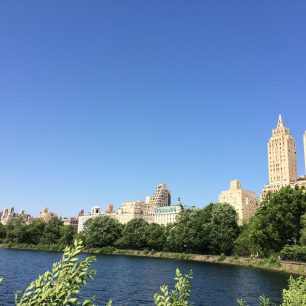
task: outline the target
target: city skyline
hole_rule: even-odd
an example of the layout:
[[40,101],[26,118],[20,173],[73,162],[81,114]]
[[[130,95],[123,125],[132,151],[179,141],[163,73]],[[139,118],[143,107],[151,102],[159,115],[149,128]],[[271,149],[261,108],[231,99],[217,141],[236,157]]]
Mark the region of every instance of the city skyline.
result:
[[[295,184],[297,178],[302,177],[306,177],[306,145],[305,147],[306,141],[305,143],[306,135],[306,130],[303,134],[304,159],[305,173],[300,175],[296,173],[297,174],[293,177],[296,178],[291,183]],[[280,114],[277,121],[277,127],[272,129],[272,136],[279,127],[285,128],[283,129],[288,130],[288,132],[294,144],[294,150],[296,150],[296,147],[294,141],[294,137],[292,137],[290,133],[288,128],[284,127],[283,119],[282,118],[281,114]],[[93,203],[90,205],[100,205],[99,207],[101,207],[101,211],[105,211],[105,209],[107,210],[109,206],[113,207],[113,203],[105,203],[101,205],[102,204],[100,203]],[[152,198],[148,195],[146,195],[145,199],[139,200],[137,200],[144,203],[148,201]],[[210,204],[208,203],[218,202],[223,203],[224,201],[223,200],[220,202],[220,196],[219,194],[218,201],[210,201],[203,205],[204,206]],[[173,203],[171,203],[171,194],[168,201],[168,198],[167,201],[167,205],[173,205]],[[87,208],[83,208],[80,210],[87,212],[89,211],[88,206]],[[127,201],[124,201],[119,204],[116,208],[120,208],[122,204],[123,204]],[[230,184],[238,182],[238,183],[240,187],[240,182],[238,181],[233,180]],[[256,193],[256,195],[259,202],[259,200],[260,196],[261,195]],[[270,154],[268,148],[268,159],[269,159]],[[166,185],[163,183],[158,185],[159,186]],[[73,215],[77,216],[79,212],[77,212]],[[271,137],[268,143],[268,147],[269,149],[269,142],[271,141]],[[295,165],[299,161],[295,160]],[[288,184],[286,183],[282,186],[287,186]],[[23,208],[19,211],[24,211],[25,209]],[[135,201],[130,202],[134,204]],[[269,165],[268,167],[268,173],[269,171]],[[5,207],[6,210],[9,207]],[[62,214],[58,216],[62,217]],[[4,208],[1,208],[0,206],[0,210]],[[46,208],[42,208],[42,210],[44,209]],[[177,198],[180,199],[180,197]],[[290,152],[290,147],[289,150]],[[12,204],[11,207],[13,206]]]
[[228,181],[239,179],[246,189],[259,193],[268,180],[267,144],[280,113],[295,140],[297,150],[298,176],[304,175],[303,136],[305,129],[306,93],[305,88],[306,70],[304,30],[306,23],[306,3],[290,5],[273,1],[261,5],[239,1],[234,4],[224,1],[221,7],[216,2],[194,3],[187,9],[179,0],[175,5],[159,1],[153,4],[137,1],[130,5],[94,1],[85,7],[70,1],[63,3],[55,0],[51,5],[29,2],[16,5],[12,3],[1,4],[0,17],[0,33],[6,47],[0,50],[1,77],[0,149],[0,208],[14,205],[16,210],[24,209],[35,216],[44,206],[61,215],[72,215],[95,204],[103,207],[112,202],[117,209],[122,202],[144,199],[157,184],[165,182],[169,187],[174,200],[180,196],[183,202],[201,207],[210,202],[217,202],[220,191],[228,188]]

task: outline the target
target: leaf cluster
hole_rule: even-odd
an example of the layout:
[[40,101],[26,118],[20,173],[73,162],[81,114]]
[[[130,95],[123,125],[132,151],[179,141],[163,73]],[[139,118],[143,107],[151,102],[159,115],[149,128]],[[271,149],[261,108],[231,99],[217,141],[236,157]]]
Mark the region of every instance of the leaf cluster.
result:
[[79,260],[76,256],[82,251],[83,247],[82,242],[76,240],[72,247],[66,247],[61,261],[54,263],[51,271],[46,272],[31,283],[27,289],[23,293],[17,292],[15,297],[16,305],[19,306],[33,305],[31,306],[42,305],[68,305],[66,306],[79,305],[88,306],[93,305],[94,297],[85,299],[81,302],[78,295],[82,286],[86,284],[88,279],[93,279],[93,275],[95,274],[95,270],[89,270],[90,265],[95,261],[95,257],[92,256],[88,257],[84,260]]
[[187,274],[183,276],[179,269],[176,269],[176,277],[173,279],[176,281],[174,290],[169,291],[168,286],[164,284],[160,289],[162,294],[156,293],[153,298],[154,305],[159,306],[184,306],[193,305],[189,301],[191,288],[192,270]]

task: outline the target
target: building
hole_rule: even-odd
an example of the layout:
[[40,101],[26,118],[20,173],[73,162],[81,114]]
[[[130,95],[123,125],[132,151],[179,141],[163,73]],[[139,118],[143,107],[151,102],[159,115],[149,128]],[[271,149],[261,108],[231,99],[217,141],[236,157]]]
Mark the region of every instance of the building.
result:
[[120,223],[125,224],[133,219],[138,218],[144,218],[147,204],[143,201],[128,201],[130,202],[125,202],[121,204],[120,208],[118,210],[117,218]]
[[67,226],[71,225],[76,232],[77,232],[78,228],[78,218],[74,217],[64,217],[62,220],[64,225]]
[[84,225],[87,220],[93,218],[103,215],[103,213],[101,213],[101,210],[99,206],[97,205],[96,205],[92,207],[89,213],[83,213],[80,217],[79,215],[78,224],[78,232],[80,232],[84,229]]
[[268,167],[269,181],[267,185],[263,188],[261,195],[261,199],[263,199],[269,191],[273,192],[277,191],[282,187],[290,185],[295,184],[297,180],[297,169],[296,148],[295,143],[293,137],[290,132],[289,128],[285,127],[282,119],[281,114],[278,119],[277,126],[272,131],[272,135],[267,145],[268,149]]
[[184,208],[184,207],[180,201],[180,198],[178,198],[178,202],[174,205],[164,206],[159,207],[155,209],[154,219],[154,223],[156,223],[160,225],[165,225],[175,223],[179,215]]
[[154,222],[156,209],[160,207],[166,207],[171,205],[171,194],[166,185],[167,184],[159,184],[156,188],[155,193],[151,196],[147,196],[145,201],[134,201],[126,202],[122,203],[118,211],[117,218],[120,223],[125,224],[133,219],[138,218],[142,218],[146,220],[146,221],[150,223]]
[[256,210],[258,206],[258,200],[255,192],[241,189],[241,184],[239,180],[234,180],[230,182],[230,189],[226,191],[222,191],[219,197],[219,203],[227,203],[231,205],[236,211],[238,215],[238,224],[240,225],[248,223],[251,217],[255,215]]
[[26,214],[24,210],[21,210],[19,213],[15,212],[14,207],[12,206],[8,208],[6,208],[2,211],[0,219],[0,223],[5,224],[3,225],[7,224],[10,219],[15,218],[21,217],[22,218],[27,222],[30,222],[33,218],[28,214]]
[[289,129],[285,127],[281,116],[279,116],[277,127],[272,130],[272,136],[269,141],[268,146],[268,159],[269,181],[269,185],[274,185],[278,187],[288,186],[290,184],[295,182],[297,178],[297,171],[296,148],[295,143],[293,137],[290,133]]
[[52,218],[57,216],[56,214],[48,210],[50,209],[47,208],[43,208],[38,217],[40,219],[45,222],[49,222]]
[[87,220],[101,216],[108,216],[117,219],[117,214],[108,206],[106,211],[105,212],[101,211],[100,207],[97,205],[96,205],[91,208],[90,212],[86,213],[85,214],[83,210],[79,213],[78,222],[77,232],[79,233],[80,232],[84,229],[84,225]]
[[[171,202],[171,194],[166,185],[167,184],[159,184],[156,188],[155,193],[151,196],[147,196],[145,201],[133,201],[123,202],[120,206],[117,213],[113,210],[113,205],[111,204],[107,206],[106,212],[101,212],[98,206],[93,207],[90,213],[84,214],[83,216],[79,216],[78,233],[84,229],[84,224],[88,219],[103,215],[106,215],[117,219],[120,223],[125,224],[130,221],[136,218],[142,218],[148,222],[148,223],[157,222],[160,224],[166,224],[171,223],[175,221],[177,215],[181,209],[180,207],[172,206],[170,208]],[[158,208],[166,208],[163,210],[157,211]]]
[[149,197],[146,198],[146,202],[149,204],[150,204],[155,207],[167,206],[171,205],[171,193],[168,189],[166,184],[159,184],[156,188],[156,190],[153,196]]

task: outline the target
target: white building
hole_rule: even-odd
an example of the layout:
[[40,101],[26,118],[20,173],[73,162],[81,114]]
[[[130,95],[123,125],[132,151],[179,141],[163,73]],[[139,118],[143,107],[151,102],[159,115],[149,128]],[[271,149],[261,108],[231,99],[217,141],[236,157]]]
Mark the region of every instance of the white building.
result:
[[78,233],[82,231],[84,229],[84,225],[87,220],[93,218],[95,218],[101,216],[109,216],[113,218],[117,218],[117,214],[114,212],[102,212],[99,206],[96,205],[92,207],[90,212],[79,216],[78,223]]

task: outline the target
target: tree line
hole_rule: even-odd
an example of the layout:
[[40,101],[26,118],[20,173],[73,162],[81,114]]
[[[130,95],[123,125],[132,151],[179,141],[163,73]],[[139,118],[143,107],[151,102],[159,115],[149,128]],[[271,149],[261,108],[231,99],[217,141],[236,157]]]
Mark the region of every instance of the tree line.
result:
[[238,217],[233,207],[228,204],[212,203],[200,209],[184,210],[179,215],[176,223],[166,226],[148,222],[141,218],[134,219],[123,225],[116,220],[107,216],[101,216],[87,220],[83,231],[77,235],[71,226],[64,226],[60,218],[54,217],[47,223],[37,219],[27,225],[22,218],[12,218],[7,225],[0,225],[0,239],[1,243],[40,245],[71,244],[74,238],[80,238],[84,243],[86,249],[111,247],[121,249],[147,250],[207,254],[219,254],[247,256],[251,254],[257,254],[263,257],[280,254],[284,259],[291,259],[306,260],[306,194],[304,189],[285,187],[278,192],[269,194],[258,209],[254,217],[250,220],[249,224],[239,227],[237,223]]
[[63,221],[59,217],[53,216],[49,222],[45,222],[38,218],[27,224],[22,217],[11,218],[6,225],[0,224],[0,242],[5,244],[14,245],[18,245],[22,244],[29,245],[57,245],[61,246],[70,245],[73,241],[75,237],[75,231],[71,225],[64,225]]

